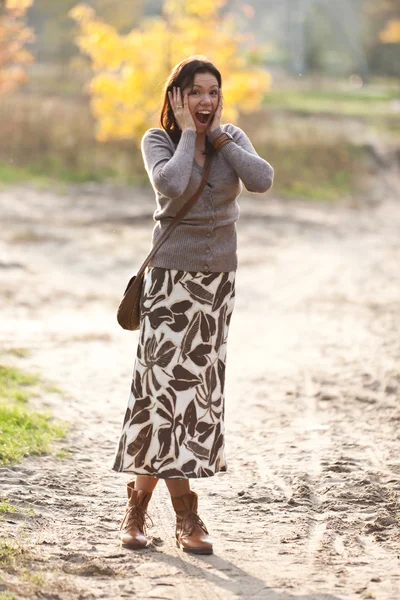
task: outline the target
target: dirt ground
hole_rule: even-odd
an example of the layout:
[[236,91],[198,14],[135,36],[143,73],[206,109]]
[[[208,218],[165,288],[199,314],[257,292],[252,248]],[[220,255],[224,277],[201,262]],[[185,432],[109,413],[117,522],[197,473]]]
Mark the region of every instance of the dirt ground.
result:
[[[214,537],[215,555],[202,557],[183,554],[174,545],[173,513],[164,482],[158,485],[151,506],[153,545],[147,551],[135,552],[119,548],[118,528],[124,510],[126,477],[109,469],[127,403],[138,334],[122,331],[115,321],[115,309],[127,279],[146,255],[150,238],[153,197],[148,191],[86,185],[57,192],[26,187],[6,188],[0,191],[0,211],[2,223],[0,270],[2,301],[0,335],[4,362],[39,372],[63,390],[63,395],[47,393],[44,400],[56,417],[70,421],[70,434],[64,444],[72,454],[71,458],[35,457],[14,467],[0,469],[0,496],[22,507],[34,508],[35,516],[11,513],[1,524],[4,534],[22,538],[31,576],[19,581],[14,573],[4,573],[0,589],[14,589],[16,598],[25,597],[69,600],[137,598],[192,600],[246,598],[273,600],[400,600],[400,335],[400,207],[394,196],[372,206],[285,202],[274,198],[274,193],[241,198],[236,306],[229,333],[226,402],[226,448],[229,472],[192,483],[199,496],[200,513]],[[14,348],[27,348],[29,355],[19,359],[8,352]]]

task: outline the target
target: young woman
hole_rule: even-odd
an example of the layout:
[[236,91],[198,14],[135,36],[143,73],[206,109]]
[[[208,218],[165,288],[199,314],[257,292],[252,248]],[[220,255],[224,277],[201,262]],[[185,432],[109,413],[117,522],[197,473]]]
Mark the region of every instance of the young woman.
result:
[[197,513],[197,494],[190,489],[189,478],[208,477],[227,470],[224,448],[224,388],[227,336],[234,304],[236,260],[236,224],[239,214],[237,199],[241,191],[241,182],[251,192],[264,192],[272,186],[273,168],[258,155],[244,132],[233,124],[221,125],[222,100],[220,71],[203,56],[194,56],[183,61],[173,69],[166,83],[161,119],[162,129],[149,129],[141,140],[144,163],[156,196],[155,227],[153,233],[153,245],[168,226],[172,218],[199,187],[206,158],[211,157],[211,169],[202,194],[155,256],[146,275],[141,302],[141,328],[131,392],[113,468],[119,472],[135,473],[137,479],[127,484],[128,500],[125,517],[121,525],[121,542],[124,547],[137,549],[147,547],[150,541],[145,528],[146,509],[159,478],[165,479],[177,517],[176,530],[177,545],[186,552],[212,554],[212,544],[205,525]]

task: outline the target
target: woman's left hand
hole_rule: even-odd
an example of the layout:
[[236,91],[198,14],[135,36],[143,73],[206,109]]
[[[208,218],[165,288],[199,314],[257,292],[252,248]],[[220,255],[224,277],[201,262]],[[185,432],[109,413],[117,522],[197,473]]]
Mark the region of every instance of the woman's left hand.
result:
[[213,120],[211,122],[208,128],[208,133],[212,133],[215,130],[220,127],[221,116],[223,107],[223,100],[222,91],[223,90],[219,89],[219,100],[218,105],[214,114]]

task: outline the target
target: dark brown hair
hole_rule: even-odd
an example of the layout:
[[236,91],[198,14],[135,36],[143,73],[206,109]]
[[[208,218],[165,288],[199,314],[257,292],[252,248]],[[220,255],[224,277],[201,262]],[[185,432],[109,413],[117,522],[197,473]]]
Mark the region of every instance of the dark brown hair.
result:
[[[219,87],[222,88],[222,79],[221,74],[218,70],[205,56],[200,55],[196,55],[187,58],[175,66],[172,70],[165,84],[164,91],[164,100],[161,112],[160,122],[162,127],[168,134],[174,143],[178,143],[182,133],[176,120],[172,109],[169,102],[168,91],[172,91],[173,87],[179,87],[181,91],[193,84],[194,78],[196,73],[211,73],[217,80]],[[207,140],[206,149],[206,155],[214,150],[213,146]]]

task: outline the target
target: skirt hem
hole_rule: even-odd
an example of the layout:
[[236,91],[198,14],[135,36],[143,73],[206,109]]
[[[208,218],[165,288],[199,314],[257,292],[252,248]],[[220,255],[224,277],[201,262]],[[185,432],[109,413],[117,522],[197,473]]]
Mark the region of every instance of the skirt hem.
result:
[[146,472],[140,472],[137,470],[128,470],[130,469],[119,470],[111,468],[114,472],[124,474],[130,474],[140,476],[150,476],[155,477],[159,479],[194,479],[209,478],[217,474],[223,474],[228,471],[227,467],[223,467],[209,475],[203,474],[204,475],[189,474],[182,477],[180,476],[170,477],[164,477],[162,473],[158,473],[156,472],[152,473]]

